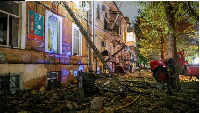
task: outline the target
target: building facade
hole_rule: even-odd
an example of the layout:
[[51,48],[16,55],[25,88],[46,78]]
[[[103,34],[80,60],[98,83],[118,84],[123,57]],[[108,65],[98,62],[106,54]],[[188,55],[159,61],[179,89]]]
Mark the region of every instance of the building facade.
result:
[[[92,22],[91,27],[92,25],[94,29],[94,33],[92,33],[92,35],[91,39],[94,40],[94,43],[97,47],[100,52],[107,50],[109,54],[110,55],[104,57],[106,61],[109,57],[108,64],[112,71],[115,72],[115,65],[117,64],[121,64],[119,65],[124,66],[126,63],[126,56],[130,55],[129,54],[127,43],[127,31],[130,24],[128,17],[124,17],[120,10],[118,8],[114,1],[93,1],[95,2],[91,2],[91,6],[92,12],[91,11],[92,18]],[[93,70],[98,71],[103,71],[103,67],[100,61],[94,59],[92,62]],[[115,53],[123,47],[121,47],[123,44],[127,46],[127,47],[114,56],[111,56]]]
[[[63,6],[57,2],[49,1],[30,1],[24,2],[6,1],[1,3],[2,7],[0,9],[1,20],[0,25],[0,31],[1,35],[0,40],[0,79],[1,79],[10,72],[11,76],[15,82],[19,83],[20,88],[25,89],[33,88],[48,87],[48,81],[56,79],[58,82],[67,81],[73,78],[74,73],[76,75],[78,70],[87,71],[88,57],[88,50],[86,41],[79,30],[79,29]],[[67,2],[73,10],[77,17],[80,21],[83,27],[87,30],[87,12],[81,7],[76,6],[76,3],[72,2]],[[15,85],[11,88],[18,87]]]
[[137,38],[134,33],[133,29],[130,27],[128,27],[127,34],[127,40],[126,44],[128,45],[129,49],[129,51],[130,55],[128,55],[131,63],[134,65],[134,68],[138,67],[138,55],[137,42]]
[[[94,55],[92,49],[91,49],[72,18],[60,2],[52,1],[5,1],[1,2],[0,15],[0,81],[0,85],[3,85],[3,80],[9,73],[13,81],[9,86],[14,89],[19,86],[22,89],[28,89],[33,88],[37,89],[41,87],[49,88],[56,87],[49,83],[56,80],[55,84],[58,83],[72,80],[76,76],[78,71],[82,71],[87,72],[89,67],[98,72],[103,72],[103,66],[99,59]],[[114,62],[123,65],[125,57],[129,54],[127,48],[122,50],[114,57],[111,56],[120,49],[122,44],[126,45],[127,39],[127,29],[130,24],[126,17],[124,17],[117,7],[117,5],[112,1],[74,1],[72,2],[66,1],[90,37],[100,52],[107,50],[109,54],[105,59],[109,58],[108,63],[113,72],[115,71],[113,65]]]

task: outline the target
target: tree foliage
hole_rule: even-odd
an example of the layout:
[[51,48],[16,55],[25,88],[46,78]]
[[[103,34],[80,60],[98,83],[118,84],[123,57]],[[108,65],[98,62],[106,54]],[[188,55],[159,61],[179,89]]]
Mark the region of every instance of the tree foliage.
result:
[[149,61],[147,58],[140,54],[138,56],[138,63],[141,65],[142,64],[146,65]]
[[[165,48],[165,57],[168,57],[168,46],[169,44],[168,35],[171,31],[171,29],[168,29],[168,23],[166,20],[165,9],[163,1],[149,1],[145,2],[143,1],[138,4],[144,8],[140,11],[140,15],[137,17],[137,21],[134,24],[134,31],[136,35],[139,39],[139,48],[140,54],[141,54],[145,57],[151,60],[156,59],[160,59],[162,46],[161,45],[161,34],[164,38]],[[199,14],[198,7],[198,2],[192,1],[188,2],[184,1],[177,1],[175,2],[171,1],[170,3],[172,6],[174,10],[173,10],[175,14],[175,34],[177,42],[177,51],[185,50],[185,54],[187,61],[188,59],[191,63],[193,57],[197,57],[198,55],[198,41],[199,43],[197,29],[195,29],[198,24],[198,12]]]

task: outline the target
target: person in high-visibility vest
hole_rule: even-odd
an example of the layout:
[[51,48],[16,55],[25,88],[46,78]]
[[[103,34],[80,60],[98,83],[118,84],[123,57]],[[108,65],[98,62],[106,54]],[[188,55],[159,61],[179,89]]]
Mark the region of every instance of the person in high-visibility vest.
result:
[[134,72],[134,63],[132,63],[132,72]]

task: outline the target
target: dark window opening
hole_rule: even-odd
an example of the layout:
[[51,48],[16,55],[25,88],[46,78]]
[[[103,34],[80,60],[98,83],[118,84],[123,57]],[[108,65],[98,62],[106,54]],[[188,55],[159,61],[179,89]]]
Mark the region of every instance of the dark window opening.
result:
[[7,15],[1,12],[0,13],[1,17],[0,15],[0,45],[6,45],[7,41],[7,26],[8,28],[7,23]]
[[104,19],[104,29],[107,29],[108,27],[107,21],[108,20]]
[[0,14],[0,45],[15,47],[18,47],[18,37],[19,21],[19,4],[15,2],[9,1],[3,1],[0,5],[0,11],[1,9]]
[[107,20],[108,16],[107,18],[107,13],[105,13],[105,17]]
[[61,87],[61,78],[60,74],[61,76],[60,72],[51,72],[47,73],[47,88],[48,90],[55,89]]
[[0,8],[0,10],[2,10],[9,13],[14,15],[19,16],[19,4],[15,2],[11,1],[1,1]]
[[86,1],[82,1],[82,7],[86,7]]
[[101,5],[97,4],[97,19],[100,20],[100,6]]
[[20,74],[10,74],[10,78],[8,78],[8,74],[3,74],[5,75],[1,75],[0,78],[0,94],[5,94],[9,89],[9,94],[17,94],[18,91],[19,93],[20,87],[20,79],[19,78]]
[[119,27],[119,34],[122,35],[122,31],[120,30],[122,30],[121,25],[121,20],[119,18],[117,23]]

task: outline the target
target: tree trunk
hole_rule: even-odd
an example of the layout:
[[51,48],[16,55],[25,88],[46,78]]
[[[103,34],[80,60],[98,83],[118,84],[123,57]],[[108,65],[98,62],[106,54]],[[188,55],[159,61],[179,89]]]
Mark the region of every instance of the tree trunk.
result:
[[176,41],[175,26],[175,16],[176,12],[174,8],[170,2],[168,1],[164,1],[164,3],[165,13],[168,24],[169,34],[168,32],[169,42],[169,47],[168,58],[173,58],[175,65],[175,74],[170,76],[174,77],[174,81],[172,81],[173,83],[172,82],[173,87],[172,85],[173,89],[178,89],[179,87],[180,82],[179,78],[178,69],[177,63],[177,59],[176,54],[177,56]]
[[161,43],[162,47],[161,54],[161,60],[164,60],[164,52],[165,54],[164,47],[164,39],[162,34],[161,37]]

